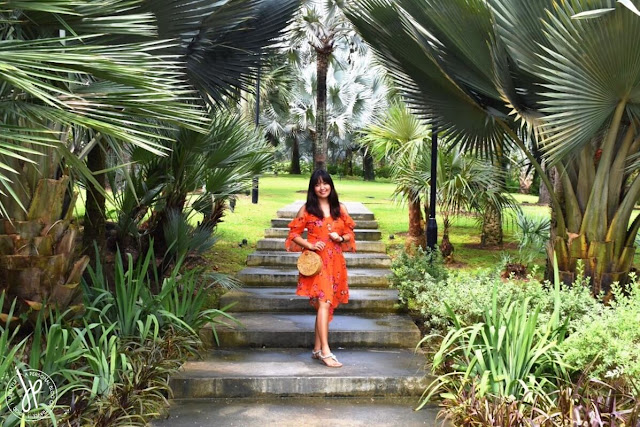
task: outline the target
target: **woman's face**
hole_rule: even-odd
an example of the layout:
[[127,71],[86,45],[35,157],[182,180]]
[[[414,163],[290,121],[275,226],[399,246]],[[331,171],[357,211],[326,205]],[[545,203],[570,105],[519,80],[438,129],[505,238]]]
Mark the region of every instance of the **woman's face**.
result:
[[321,199],[327,199],[329,196],[331,192],[331,186],[327,183],[326,183],[321,179],[319,179],[314,188],[315,193],[318,198]]

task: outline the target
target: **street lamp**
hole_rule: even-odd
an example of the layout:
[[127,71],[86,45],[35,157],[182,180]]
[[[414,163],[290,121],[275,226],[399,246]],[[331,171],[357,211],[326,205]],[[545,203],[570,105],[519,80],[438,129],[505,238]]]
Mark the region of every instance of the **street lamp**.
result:
[[437,155],[437,128],[434,124],[432,127],[431,150],[431,170],[430,191],[429,214],[425,235],[426,234],[427,247],[433,250],[436,248],[437,242],[437,225],[435,217],[436,213],[436,189]]

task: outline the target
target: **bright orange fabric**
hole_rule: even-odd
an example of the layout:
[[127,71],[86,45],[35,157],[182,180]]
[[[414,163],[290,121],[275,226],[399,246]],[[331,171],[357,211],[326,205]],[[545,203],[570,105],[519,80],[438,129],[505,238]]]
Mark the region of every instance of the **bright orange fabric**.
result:
[[[333,311],[341,303],[348,303],[349,292],[348,288],[346,264],[342,251],[350,251],[355,252],[356,247],[355,243],[354,222],[342,206],[340,218],[334,220],[332,217],[319,218],[304,211],[303,215],[292,220],[288,225],[290,231],[284,247],[289,251],[301,251],[303,248],[293,242],[294,237],[301,236],[306,228],[307,231],[307,240],[312,244],[318,241],[323,241],[327,244],[323,250],[316,252],[321,256],[323,263],[322,271],[317,275],[310,277],[299,275],[298,284],[296,294],[302,296],[308,296],[313,307],[317,309],[319,300],[330,303],[329,322],[333,317]],[[334,231],[343,236],[349,236],[344,243],[335,243],[328,235]]]

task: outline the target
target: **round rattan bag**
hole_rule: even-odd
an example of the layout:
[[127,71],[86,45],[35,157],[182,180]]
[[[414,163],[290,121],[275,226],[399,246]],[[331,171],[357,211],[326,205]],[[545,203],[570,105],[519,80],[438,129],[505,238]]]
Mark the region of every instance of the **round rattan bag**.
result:
[[322,260],[319,254],[313,251],[307,250],[302,252],[297,262],[297,268],[301,275],[306,276],[313,276],[319,273],[322,269]]

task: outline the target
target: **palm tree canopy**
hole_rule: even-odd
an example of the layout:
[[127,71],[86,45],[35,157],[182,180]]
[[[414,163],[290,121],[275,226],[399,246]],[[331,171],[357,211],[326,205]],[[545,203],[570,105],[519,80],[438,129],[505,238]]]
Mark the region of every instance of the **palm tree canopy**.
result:
[[585,0],[565,1],[543,0],[423,0],[355,0],[346,7],[346,14],[363,37],[383,60],[411,103],[425,118],[447,132],[453,141],[489,154],[510,137],[499,124],[521,120],[540,131],[547,154],[553,162],[585,146],[612,120],[618,104],[624,100],[627,117],[637,120],[640,104],[640,67],[630,65],[640,63],[640,45],[634,41],[640,36],[638,17],[631,11],[621,6],[614,12],[589,20],[570,19],[573,15],[596,8],[615,7],[615,2]]
[[17,184],[25,168],[42,172],[40,165],[53,147],[77,173],[99,188],[77,149],[88,152],[101,138],[118,143],[129,143],[159,155],[166,153],[167,147],[159,141],[167,136],[157,130],[180,126],[202,132],[206,131],[207,117],[198,89],[210,103],[221,102],[247,86],[259,63],[258,52],[271,44],[287,25],[298,5],[297,0],[236,0],[220,1],[118,0],[99,2],[71,0],[29,1],[8,0],[1,3],[0,22],[0,112],[3,122],[0,132],[0,210],[4,216],[14,218],[19,209],[26,213],[32,189]]

